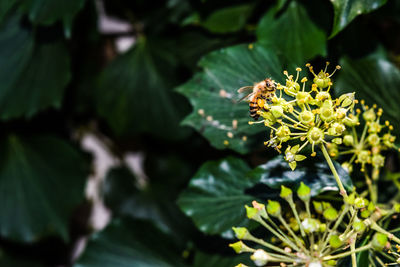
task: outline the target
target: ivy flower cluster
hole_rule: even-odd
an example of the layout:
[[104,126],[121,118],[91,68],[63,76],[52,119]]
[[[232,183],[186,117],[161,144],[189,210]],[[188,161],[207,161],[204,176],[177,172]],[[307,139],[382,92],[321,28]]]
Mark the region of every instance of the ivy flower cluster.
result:
[[[269,200],[267,205],[253,201],[253,207],[246,206],[247,217],[263,226],[267,231],[275,236],[269,240],[264,240],[253,235],[244,227],[232,228],[236,236],[240,241],[229,245],[238,253],[251,253],[250,258],[256,266],[271,266],[309,266],[315,267],[330,266],[336,266],[339,260],[349,256],[355,261],[355,254],[362,251],[370,250],[371,254],[384,252],[386,256],[396,256],[397,245],[392,246],[391,241],[399,242],[400,240],[380,227],[375,221],[383,214],[372,202],[353,193],[349,197],[339,211],[328,202],[311,201],[311,189],[302,182],[296,193],[302,204],[294,201],[292,189],[282,186],[280,196],[286,201],[290,208],[292,214],[284,214],[281,204],[277,201]],[[356,249],[356,243],[365,232],[373,231],[372,239]],[[391,262],[395,262],[400,257],[394,257]],[[239,264],[238,267],[247,265]],[[300,210],[300,206],[305,207]]]
[[296,78],[284,71],[286,78],[286,85],[278,84],[276,86],[277,91],[270,104],[266,101],[258,101],[260,107],[259,114],[263,119],[259,122],[248,122],[251,124],[258,123],[262,123],[271,129],[270,139],[264,143],[266,145],[272,147],[279,151],[286,142],[295,140],[299,143],[292,147],[287,145],[285,151],[285,158],[292,169],[296,168],[297,162],[306,159],[305,155],[300,154],[307,145],[311,145],[311,156],[316,156],[315,146],[320,146],[323,150],[330,140],[332,143],[339,142],[339,138],[343,135],[347,127],[351,127],[358,124],[357,117],[352,113],[354,106],[357,102],[354,97],[354,93],[344,94],[334,100],[330,92],[333,84],[330,77],[341,67],[337,65],[332,74],[327,73],[327,68],[329,64],[328,62],[324,71],[320,71],[317,76],[310,64],[306,65],[314,76],[313,82],[311,87],[307,87],[308,80],[306,77],[300,78],[301,69],[297,68]]

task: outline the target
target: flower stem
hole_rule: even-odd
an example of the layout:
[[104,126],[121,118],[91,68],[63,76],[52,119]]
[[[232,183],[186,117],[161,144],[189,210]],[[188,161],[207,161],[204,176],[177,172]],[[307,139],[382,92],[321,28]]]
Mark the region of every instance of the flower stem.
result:
[[348,197],[347,193],[336,170],[332,161],[326,148],[324,144],[321,144],[320,146],[324,156],[332,172],[339,187],[340,191],[340,194],[344,197],[345,201]]
[[371,246],[372,245],[368,244],[367,245],[360,247],[352,251],[349,251],[342,253],[331,256],[327,256],[322,259],[325,261],[326,261],[334,259],[342,258],[350,255],[356,253],[366,250],[371,248]]
[[383,234],[387,235],[389,239],[394,241],[399,244],[400,244],[400,239],[398,238],[393,234],[380,227],[376,222],[373,222],[371,226],[372,229]]

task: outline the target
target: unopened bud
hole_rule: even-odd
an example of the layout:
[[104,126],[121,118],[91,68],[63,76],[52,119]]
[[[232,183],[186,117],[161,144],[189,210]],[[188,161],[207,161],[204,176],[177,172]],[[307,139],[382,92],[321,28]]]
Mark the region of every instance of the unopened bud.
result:
[[297,191],[297,194],[299,198],[305,202],[309,200],[311,196],[311,191],[310,187],[309,187],[302,182],[301,183]]
[[385,234],[379,233],[375,233],[371,242],[371,243],[372,246],[375,250],[380,251],[388,245],[388,238]]

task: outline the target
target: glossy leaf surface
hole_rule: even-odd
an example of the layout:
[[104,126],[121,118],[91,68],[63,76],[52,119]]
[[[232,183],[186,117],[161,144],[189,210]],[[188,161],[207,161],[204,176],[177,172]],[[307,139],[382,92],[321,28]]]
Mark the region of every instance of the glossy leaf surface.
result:
[[179,87],[177,90],[188,98],[193,107],[193,112],[184,119],[183,124],[188,125],[194,128],[207,138],[213,146],[220,149],[229,148],[241,153],[245,153],[249,151],[250,136],[258,132],[266,131],[266,128],[260,125],[249,125],[248,121],[253,120],[249,115],[249,106],[247,102],[237,102],[240,98],[237,91],[240,87],[252,85],[268,77],[280,81],[282,76],[281,74],[282,64],[274,50],[267,49],[261,45],[255,44],[253,48],[243,45],[236,46],[223,49],[210,53],[199,62],[203,72],[197,74],[190,81]]
[[112,222],[106,229],[92,237],[85,252],[73,267],[129,267],[133,266],[142,267],[151,267],[155,266],[166,267],[177,267],[184,266],[180,257],[180,251],[170,240],[169,236],[164,234],[150,223],[146,221],[136,221],[125,219],[126,220]]
[[44,236],[54,235],[62,237],[64,240],[68,240],[68,227],[70,217],[73,211],[84,199],[84,188],[86,177],[88,173],[88,167],[85,160],[80,153],[63,141],[57,138],[49,136],[24,137],[10,135],[1,142],[0,165],[0,236],[16,241],[32,242]]
[[276,10],[274,9],[269,10],[260,21],[256,31],[259,42],[273,48],[278,51],[288,59],[290,63],[302,66],[317,55],[326,56],[326,33],[321,29],[312,21],[304,7],[295,1],[292,1],[285,12],[277,18],[275,18]]
[[341,62],[342,68],[336,81],[335,89],[340,93],[355,92],[357,99],[365,99],[367,105],[377,104],[381,108],[383,108],[383,118],[387,119],[394,125],[394,129],[398,136],[400,132],[400,120],[399,116],[400,108],[399,104],[400,102],[400,70],[393,64],[384,58],[378,55],[379,56],[357,60],[352,60],[348,58],[344,58]]
[[342,30],[355,18],[359,15],[368,13],[379,8],[387,2],[387,0],[332,0],[331,2],[334,8],[334,19],[332,32],[330,37],[334,36]]
[[24,27],[21,23],[19,16],[11,18],[3,24],[0,30],[0,65],[0,119],[7,119],[24,116],[25,117],[31,117],[39,111],[51,107],[59,107],[61,103],[65,88],[70,79],[70,64],[67,50],[63,43],[55,42],[35,43],[33,33],[30,29]]

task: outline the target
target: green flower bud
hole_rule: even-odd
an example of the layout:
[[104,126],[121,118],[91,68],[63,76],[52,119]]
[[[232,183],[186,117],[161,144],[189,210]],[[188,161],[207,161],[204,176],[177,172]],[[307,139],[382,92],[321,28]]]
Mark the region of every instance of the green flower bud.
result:
[[373,156],[371,161],[372,165],[373,166],[379,168],[384,166],[385,161],[385,157],[381,156],[383,155],[378,154]]
[[375,121],[376,117],[376,114],[374,110],[372,109],[370,109],[366,111],[363,114],[363,116],[364,120],[368,122]]
[[299,121],[306,125],[312,124],[314,122],[315,116],[311,111],[306,110],[302,111],[299,115]]
[[311,218],[307,218],[303,220],[301,224],[302,224],[303,228],[306,233],[313,233],[319,230],[320,224],[318,220]]
[[323,121],[328,122],[332,121],[335,117],[335,113],[333,107],[332,101],[330,100],[325,100],[322,105],[319,112],[320,116],[320,117]]
[[337,145],[341,145],[342,143],[342,138],[336,138],[332,139],[332,142],[336,144]]
[[234,267],[250,267],[246,265],[244,265],[246,264],[239,263],[239,264]]
[[324,139],[325,136],[323,130],[320,130],[322,129],[316,127],[312,127],[308,132],[307,134],[307,138],[311,144],[317,144],[321,143]]
[[300,86],[299,83],[293,81],[287,80],[286,81],[286,88],[284,88],[284,92],[288,95],[294,97],[299,90],[300,90]]
[[329,242],[330,246],[334,249],[336,249],[342,246],[343,244],[342,240],[340,239],[338,235],[332,235],[329,240]]
[[361,211],[361,217],[365,219],[369,217],[371,213],[369,210],[365,209]]
[[324,210],[323,207],[322,203],[317,201],[313,201],[312,203],[313,203],[314,208],[317,213],[322,214]]
[[246,205],[245,207],[246,209],[246,214],[249,219],[255,219],[260,218],[259,210],[255,208],[251,207],[250,207]]
[[239,241],[231,244],[229,244],[229,247],[233,248],[236,253],[239,254],[245,252],[253,252],[254,250],[245,245],[242,241]]
[[350,163],[346,162],[345,162],[341,164],[342,168],[348,172],[349,173],[351,173],[353,169],[353,167]]
[[278,217],[281,213],[281,207],[279,203],[280,202],[269,200],[268,199],[267,210],[268,214],[273,215],[271,216]]
[[[267,124],[271,125],[275,124],[277,120],[276,117],[274,117],[272,113],[268,111],[269,112],[261,111],[260,114],[261,117],[265,119],[266,123],[269,123]],[[268,108],[269,110],[269,107]]]
[[299,230],[299,226],[296,219],[292,217],[288,220],[290,220],[289,223],[290,228],[295,232],[298,232]]
[[328,130],[328,134],[331,135],[341,135],[345,130],[346,129],[344,125],[340,123],[334,122]]
[[321,223],[319,227],[319,232],[324,233],[325,232],[327,227],[325,223]]
[[375,211],[375,207],[376,208],[373,202],[370,202],[367,208],[368,210],[368,211],[372,212]]
[[329,100],[331,99],[331,95],[327,92],[325,91],[322,91],[318,92],[315,98],[315,100],[322,103],[324,100],[329,99]]
[[275,105],[270,107],[270,111],[275,118],[280,118],[283,114],[283,110],[282,106],[278,105]]
[[305,103],[309,103],[312,99],[311,95],[307,92],[301,92],[303,91],[296,93],[296,101],[299,106],[301,106],[305,104]]
[[276,135],[279,141],[284,142],[288,141],[290,138],[290,134],[291,132],[288,126],[283,125],[278,128],[276,132]]
[[365,150],[361,150],[357,156],[357,160],[361,163],[365,163],[364,164],[369,162],[370,158],[369,151]]
[[339,97],[339,104],[340,102],[342,107],[347,107],[353,104],[355,99],[355,93],[346,93],[348,94],[344,94]]
[[351,114],[349,116],[344,118],[342,121],[345,125],[350,127],[357,126],[359,123],[358,117]]
[[379,145],[380,141],[380,139],[378,135],[374,133],[372,134],[371,134],[367,137],[367,141],[370,145],[375,146]]
[[339,154],[338,146],[334,143],[330,143],[327,145],[328,151],[330,156],[334,158],[338,156]]
[[376,250],[379,251],[383,250],[388,244],[388,238],[385,234],[379,233],[375,233],[371,242],[372,247]]
[[397,213],[400,213],[400,203],[395,203],[393,206],[393,210]]
[[393,147],[396,137],[392,135],[389,133],[385,134],[384,134],[382,138],[384,145],[390,148]]
[[368,131],[371,133],[379,133],[381,131],[382,127],[378,122],[370,122],[369,124]]
[[360,233],[364,231],[366,229],[366,225],[365,225],[364,221],[357,219],[353,222],[353,228],[356,232]]
[[332,266],[337,266],[337,261],[335,260],[330,260],[326,262],[327,265]]
[[323,212],[323,214],[324,218],[329,221],[331,221],[336,220],[338,216],[338,212],[332,207],[327,209]]
[[257,266],[263,266],[267,264],[270,259],[270,258],[269,254],[265,251],[261,249],[257,249],[250,257],[250,258],[254,263]]
[[369,201],[367,199],[359,197],[357,197],[354,202],[355,207],[359,209],[367,207],[367,206],[369,203]]
[[233,230],[235,234],[236,238],[241,239],[239,240],[243,239],[247,239],[245,238],[248,237],[249,233],[247,229],[244,227],[232,227]]
[[347,146],[353,146],[354,143],[354,139],[352,135],[345,135],[343,138],[343,144]]
[[313,81],[318,87],[322,89],[328,87],[331,81],[329,77],[326,74],[326,73],[321,70],[319,74],[313,79]]
[[345,202],[350,205],[354,205],[356,196],[354,192],[350,194],[346,200],[345,198]]
[[282,197],[284,199],[288,200],[292,199],[292,190],[288,188],[283,185],[281,185],[281,190],[280,197]]
[[302,182],[301,183],[297,191],[297,194],[299,198],[305,202],[309,200],[311,196],[311,191],[310,187],[309,187]]
[[341,120],[345,118],[347,113],[347,109],[343,108],[337,108],[335,117],[337,118],[335,119]]

